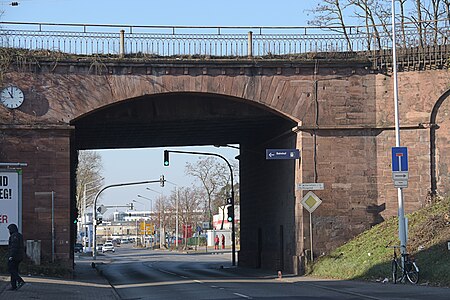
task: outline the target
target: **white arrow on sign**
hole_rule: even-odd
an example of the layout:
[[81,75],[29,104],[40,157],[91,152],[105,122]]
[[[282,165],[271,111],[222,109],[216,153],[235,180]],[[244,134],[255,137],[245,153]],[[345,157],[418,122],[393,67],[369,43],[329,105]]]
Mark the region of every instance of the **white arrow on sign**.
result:
[[99,214],[103,214],[107,211],[107,207],[103,206],[105,205],[101,205],[97,208],[97,212],[101,213]]

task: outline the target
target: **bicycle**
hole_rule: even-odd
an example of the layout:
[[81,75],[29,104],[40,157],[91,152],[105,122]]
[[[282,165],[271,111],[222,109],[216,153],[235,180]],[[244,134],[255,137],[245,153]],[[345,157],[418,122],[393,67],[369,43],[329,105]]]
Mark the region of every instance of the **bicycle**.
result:
[[[395,284],[398,282],[404,282],[406,277],[411,284],[417,284],[419,280],[419,268],[415,262],[408,253],[401,253],[401,256],[398,256],[396,249],[402,248],[399,246],[386,246],[386,248],[393,248],[393,256],[391,264],[392,276],[393,283]],[[404,267],[402,267],[402,258],[404,263]]]

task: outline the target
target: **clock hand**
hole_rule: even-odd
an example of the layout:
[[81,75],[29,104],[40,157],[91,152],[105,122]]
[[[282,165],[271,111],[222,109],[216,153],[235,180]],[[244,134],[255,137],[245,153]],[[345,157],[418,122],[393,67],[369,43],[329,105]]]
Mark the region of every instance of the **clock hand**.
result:
[[14,97],[11,91],[9,90],[7,90],[9,95],[10,95],[11,98],[15,98]]

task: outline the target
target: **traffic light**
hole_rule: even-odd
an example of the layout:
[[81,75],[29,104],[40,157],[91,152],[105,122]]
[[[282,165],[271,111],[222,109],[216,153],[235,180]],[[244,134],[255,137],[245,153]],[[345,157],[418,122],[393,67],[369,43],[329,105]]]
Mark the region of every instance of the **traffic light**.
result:
[[168,150],[164,150],[164,166],[169,166],[169,152]]
[[234,207],[235,206],[231,205],[227,207],[227,218],[228,222],[233,222],[234,220]]
[[229,205],[233,205],[233,198],[232,197],[228,197],[226,200],[226,203]]
[[132,203],[130,203],[130,210],[133,210],[134,206],[134,204]]
[[164,180],[164,175],[161,175],[160,178],[160,186],[163,187],[164,187],[165,179]]
[[17,2],[11,2],[11,6],[17,6],[20,4]]
[[101,224],[102,222],[102,215],[98,215],[97,220],[97,224]]

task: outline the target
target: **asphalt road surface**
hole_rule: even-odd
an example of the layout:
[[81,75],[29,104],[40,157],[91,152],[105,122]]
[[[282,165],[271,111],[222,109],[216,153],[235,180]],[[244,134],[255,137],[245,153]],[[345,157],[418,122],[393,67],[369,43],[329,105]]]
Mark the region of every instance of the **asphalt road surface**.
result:
[[446,289],[421,286],[414,286],[407,284],[390,284],[350,281],[326,280],[297,276],[284,276],[280,280],[276,275],[258,270],[240,268],[231,266],[231,257],[229,253],[211,254],[187,254],[165,251],[134,249],[130,246],[116,247],[116,253],[108,253],[100,258],[105,262],[97,267],[110,283],[121,299],[180,299],[184,300],[195,299],[317,299],[325,300],[330,299],[430,299],[435,300],[450,299],[450,289]]

